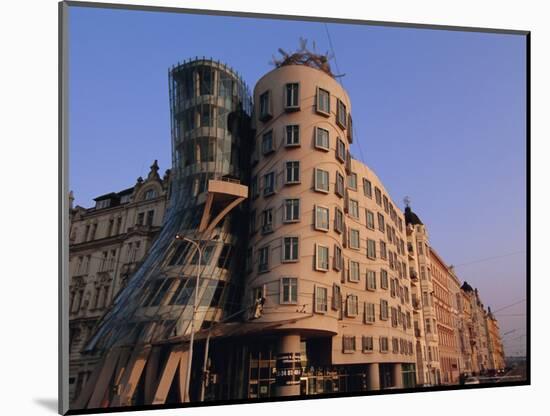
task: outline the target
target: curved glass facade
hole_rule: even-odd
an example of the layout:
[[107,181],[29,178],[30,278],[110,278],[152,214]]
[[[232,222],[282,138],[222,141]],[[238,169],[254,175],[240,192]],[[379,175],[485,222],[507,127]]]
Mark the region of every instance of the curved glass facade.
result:
[[[199,231],[199,225],[207,200],[209,179],[248,184],[248,160],[252,103],[248,87],[230,67],[212,60],[196,59],[176,65],[169,70],[170,100],[172,140],[172,176],[169,205],[161,231],[143,262],[130,280],[128,286],[119,293],[112,307],[102,318],[87,346],[87,351],[108,349],[115,346],[129,346],[167,341],[188,334],[193,310],[193,296],[199,272],[199,299],[194,330],[206,327],[238,309],[243,284],[235,279],[240,275],[234,271],[242,267],[241,262],[244,258],[242,238],[247,238],[239,224],[247,220],[244,207],[238,206],[230,212],[210,231]],[[227,202],[222,200],[213,203],[210,209],[213,215],[219,213]],[[199,243],[202,258],[199,266],[199,254],[194,245],[182,239],[175,239],[176,234]]]

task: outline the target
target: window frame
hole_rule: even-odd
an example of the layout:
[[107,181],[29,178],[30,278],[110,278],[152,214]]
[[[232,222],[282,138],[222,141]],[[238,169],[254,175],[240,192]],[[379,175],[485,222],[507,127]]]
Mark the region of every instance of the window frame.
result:
[[[260,121],[265,122],[273,117],[272,105],[271,101],[272,99],[271,94],[271,90],[269,89],[259,95],[259,104],[258,102],[259,107],[258,112]],[[264,102],[263,97],[267,97],[265,103],[267,108],[264,109],[262,106]]]
[[[315,285],[314,294],[314,312],[320,314],[324,314],[328,313],[328,288],[324,286],[319,285]],[[324,301],[321,305],[319,302],[319,291],[323,292],[324,290]],[[320,306],[325,306],[321,310]]]
[[[330,178],[329,171],[322,169],[318,168],[314,168],[314,191],[319,192],[327,194],[330,192]],[[322,171],[325,175],[326,173],[327,188],[325,189],[319,187],[318,178],[318,173]]]
[[[284,88],[284,97],[283,108],[287,111],[298,111],[300,108],[300,82],[286,82]],[[292,98],[295,103],[288,104],[289,98],[289,86],[296,86],[296,89],[292,91]],[[295,97],[294,95],[295,92]]]
[[[274,136],[273,129],[270,129],[263,133],[262,134],[261,147],[262,155],[265,156],[275,152],[275,140]],[[267,136],[268,137],[270,137],[270,147],[266,148],[265,144]]]
[[[330,131],[321,127],[317,126],[315,126],[314,131],[314,147],[317,149],[322,150],[328,152],[330,149]],[[318,139],[320,130],[326,132],[326,139],[327,143],[326,148],[324,145],[320,144],[319,143]]]
[[[265,173],[263,176],[264,181],[263,194],[264,197],[270,196],[274,194],[275,194],[275,185],[276,179],[274,170],[269,172]],[[267,180],[268,176],[272,178],[272,187],[269,191],[267,185]]]
[[366,275],[366,290],[369,291],[376,291],[377,287],[377,285],[376,272],[373,270],[367,270]]
[[[284,176],[285,180],[285,185],[293,185],[300,184],[301,182],[301,170],[300,161],[298,160],[287,160],[289,161],[285,161],[285,172]],[[297,164],[297,179],[293,178],[292,180],[289,180],[288,176],[289,170],[289,164]],[[293,177],[295,173],[295,168],[294,165],[291,169],[292,175]]]
[[347,127],[347,107],[343,101],[337,98],[336,124],[342,129],[345,130]]
[[[325,272],[329,271],[330,265],[330,253],[329,246],[323,244],[315,243],[315,270]],[[320,262],[320,257],[319,252],[320,254],[321,249],[326,250],[327,259],[326,260],[326,267],[321,267]]]
[[[314,206],[314,229],[320,231],[328,232],[330,229],[330,209],[327,207],[322,205],[316,204]],[[326,228],[321,226],[319,223],[318,218],[318,211],[322,210],[322,211],[326,212],[326,216],[327,220],[326,224]]]
[[[266,245],[259,248],[258,249],[258,273],[263,273],[269,271],[270,246]],[[266,262],[262,264],[264,249],[265,251],[265,258]]]
[[[285,126],[285,133],[284,135],[285,139],[284,144],[285,142],[285,147],[299,147],[301,144],[301,139],[300,124],[289,124]],[[293,142],[289,142],[289,132],[291,132],[291,136],[294,140],[295,139],[297,135],[297,142],[291,141]]]
[[[279,303],[283,305],[294,305],[298,304],[299,284],[299,278],[292,276],[284,276],[280,278],[280,290]],[[284,296],[285,279],[293,281],[296,283],[293,285],[289,285],[289,300],[285,301]],[[294,292],[292,292],[292,288],[294,285]],[[294,294],[295,300],[292,300]]]
[[[348,262],[348,280],[349,282],[358,283],[360,282],[360,269],[361,271],[360,263],[356,261],[349,259]],[[356,274],[354,275],[357,276],[352,278],[352,270],[354,267],[356,272]],[[354,265],[354,266],[352,269],[352,265]]]
[[[322,115],[326,116],[330,116],[331,98],[330,91],[327,90],[317,86],[316,89],[316,112]],[[322,91],[326,93],[328,98],[327,103],[328,103],[328,107],[327,111],[326,111],[321,108],[320,101],[321,103],[320,96],[320,91]]]
[[[293,235],[287,236],[282,236],[281,247],[281,263],[295,263],[299,261],[300,251],[300,240],[299,236]],[[290,247],[290,254],[295,256],[288,258],[286,258],[286,240],[291,238]],[[293,243],[296,239],[296,249],[295,247],[296,252],[294,254],[294,245]]]
[[[295,223],[300,221],[301,215],[301,200],[298,198],[285,198],[283,201],[283,223]],[[294,214],[294,207],[293,205],[290,209],[287,205],[287,201],[297,201],[297,218],[287,219],[287,214],[289,211]]]

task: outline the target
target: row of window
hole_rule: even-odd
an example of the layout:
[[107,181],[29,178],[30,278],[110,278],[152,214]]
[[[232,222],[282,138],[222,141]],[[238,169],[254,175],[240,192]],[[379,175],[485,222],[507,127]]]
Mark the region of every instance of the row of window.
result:
[[[296,82],[285,84],[284,90],[283,105],[284,111],[289,112],[300,111],[300,84]],[[346,106],[343,101],[337,98],[336,107],[336,124],[343,130],[347,130],[347,136],[351,144],[353,138],[353,131],[351,114],[348,113]],[[329,91],[323,88],[317,87],[316,92],[315,105],[315,109],[317,113],[326,117],[331,117],[331,96]],[[258,116],[261,121],[266,122],[273,118],[272,91],[268,90],[259,95],[259,101]]]
[[[402,338],[392,337],[392,353],[397,354],[410,355],[414,355],[413,343]],[[342,338],[342,348],[344,353],[352,353],[357,351],[356,336],[350,335],[344,335]],[[366,353],[374,351],[374,336],[361,336],[361,350]],[[385,353],[389,352],[389,337],[379,337],[378,348],[380,352]]]

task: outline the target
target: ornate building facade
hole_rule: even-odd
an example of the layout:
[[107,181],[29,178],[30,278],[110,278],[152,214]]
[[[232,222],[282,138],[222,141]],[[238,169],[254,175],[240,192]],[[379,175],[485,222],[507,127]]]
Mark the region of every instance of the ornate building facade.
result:
[[158,173],[159,168],[155,160],[146,179],[138,178],[134,186],[119,192],[113,192],[95,198],[96,205],[90,208],[74,207],[70,213],[70,300],[70,398],[78,395],[89,377],[98,359],[97,355],[81,354],[82,347],[91,334],[99,319],[112,305],[118,292],[126,286],[135,269],[140,265],[162,225],[167,204],[170,170],[161,178]]

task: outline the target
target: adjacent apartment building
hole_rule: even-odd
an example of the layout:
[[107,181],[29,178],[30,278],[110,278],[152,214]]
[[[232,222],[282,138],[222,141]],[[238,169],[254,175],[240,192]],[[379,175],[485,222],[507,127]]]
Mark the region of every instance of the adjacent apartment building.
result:
[[[257,82],[251,97],[243,81],[229,67],[212,60],[193,60],[176,66],[170,71],[173,159],[172,175],[159,179],[155,163],[148,178],[130,190],[97,199],[97,207],[72,216],[75,240],[71,240],[71,289],[79,303],[88,296],[92,299],[79,309],[82,315],[71,315],[71,340],[82,319],[92,313],[96,290],[103,308],[94,313],[73,349],[74,408],[85,408],[227,399],[246,399],[399,388],[458,382],[462,362],[486,363],[471,373],[496,365],[501,350],[497,341],[498,327],[493,317],[488,321],[477,296],[461,288],[453,271],[430,246],[425,226],[408,206],[403,213],[372,169],[353,158],[349,148],[354,139],[352,104],[346,91],[333,75],[325,57],[304,51],[289,56]],[[128,268],[141,258],[129,256],[138,241],[141,251],[151,247],[142,264]],[[97,259],[97,268],[80,274],[80,261]],[[104,230],[93,251],[88,235],[99,228]],[[112,283],[107,290],[100,289],[104,278]],[[485,328],[484,339],[475,338]]]

